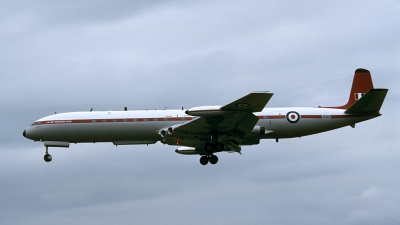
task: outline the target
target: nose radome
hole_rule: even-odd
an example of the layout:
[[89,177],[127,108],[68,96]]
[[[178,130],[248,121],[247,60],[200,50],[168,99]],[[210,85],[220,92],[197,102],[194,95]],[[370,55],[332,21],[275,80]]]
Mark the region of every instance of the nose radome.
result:
[[26,137],[26,130],[23,131],[23,136]]

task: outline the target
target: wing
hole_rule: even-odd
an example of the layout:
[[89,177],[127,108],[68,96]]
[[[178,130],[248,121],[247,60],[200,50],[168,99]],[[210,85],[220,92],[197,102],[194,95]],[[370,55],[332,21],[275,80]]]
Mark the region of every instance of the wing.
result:
[[187,115],[197,116],[197,118],[191,121],[168,128],[168,135],[163,136],[163,143],[173,145],[190,146],[200,150],[204,148],[205,144],[210,142],[211,132],[218,132],[218,142],[222,142],[225,146],[234,151],[240,152],[240,144],[247,144],[245,142],[252,134],[253,129],[258,121],[258,117],[253,114],[253,112],[258,112],[262,110],[274,94],[266,92],[253,92],[237,100],[223,106],[209,106],[192,108],[186,111]]
[[267,92],[253,92],[241,98],[226,105],[221,107],[221,110],[236,111],[259,112],[262,111],[262,110],[268,102],[272,96],[274,94]]

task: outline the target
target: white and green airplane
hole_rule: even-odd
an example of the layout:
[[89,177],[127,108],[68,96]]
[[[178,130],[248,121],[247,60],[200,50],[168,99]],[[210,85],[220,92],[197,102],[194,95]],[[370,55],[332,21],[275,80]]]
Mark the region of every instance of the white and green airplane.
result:
[[72,112],[50,115],[35,121],[23,131],[23,136],[31,140],[43,142],[46,149],[44,160],[49,163],[53,158],[48,152],[48,147],[69,147],[69,143],[80,143],[111,142],[116,145],[154,144],[159,141],[164,144],[179,146],[174,152],[189,155],[200,155],[200,161],[202,165],[218,163],[216,153],[225,152],[241,152],[241,145],[258,145],[261,139],[275,139],[300,137],[319,133],[347,126],[355,127],[356,123],[371,119],[380,116],[380,109],[389,89],[374,89],[369,70],[363,69],[356,69],[348,102],[344,106],[326,107],[302,107],[264,108],[274,93],[264,92],[253,92],[228,104],[221,106],[204,106],[196,107],[185,110],[141,110]]

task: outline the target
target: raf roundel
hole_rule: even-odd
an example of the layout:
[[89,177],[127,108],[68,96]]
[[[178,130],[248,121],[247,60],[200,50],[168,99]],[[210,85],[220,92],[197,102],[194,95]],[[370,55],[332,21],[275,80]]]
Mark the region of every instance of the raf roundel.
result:
[[289,111],[291,112],[288,112],[286,116],[287,120],[291,123],[296,123],[300,120],[300,116],[299,113],[298,113],[294,111]]
[[235,105],[237,106],[235,107],[241,108],[245,108],[249,107],[249,104],[245,103],[240,103]]

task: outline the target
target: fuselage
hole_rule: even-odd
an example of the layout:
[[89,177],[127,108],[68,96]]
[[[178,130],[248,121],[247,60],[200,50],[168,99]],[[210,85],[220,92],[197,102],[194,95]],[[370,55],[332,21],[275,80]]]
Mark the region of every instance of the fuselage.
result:
[[[77,112],[54,114],[40,119],[31,124],[24,132],[24,136],[35,141],[63,141],[72,143],[93,142],[114,142],[114,144],[151,144],[162,140],[160,133],[161,129],[188,122],[197,118],[186,114],[184,110],[140,110],[138,111],[107,111]],[[359,116],[346,114],[343,109],[299,107],[297,108],[265,108],[260,112],[254,113],[259,119],[256,125],[265,128],[266,134],[257,137],[257,139],[282,138],[289,138],[305,136],[331,130],[350,125],[379,116],[381,114]],[[254,136],[248,137],[254,139]]]

